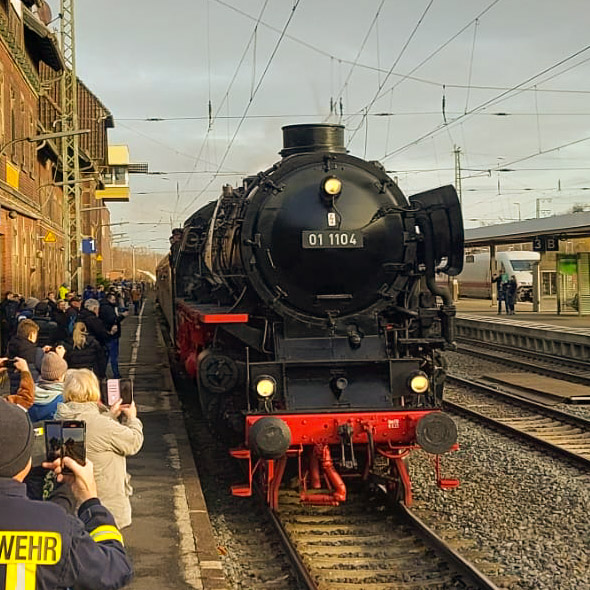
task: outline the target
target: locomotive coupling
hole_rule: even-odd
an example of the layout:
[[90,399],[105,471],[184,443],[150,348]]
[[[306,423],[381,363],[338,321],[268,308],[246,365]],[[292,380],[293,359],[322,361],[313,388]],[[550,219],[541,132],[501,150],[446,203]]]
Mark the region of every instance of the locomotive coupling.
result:
[[416,429],[416,442],[427,452],[433,454],[441,454],[449,451],[457,443],[457,428],[455,423],[448,415],[441,412],[432,412],[427,414],[419,420]]

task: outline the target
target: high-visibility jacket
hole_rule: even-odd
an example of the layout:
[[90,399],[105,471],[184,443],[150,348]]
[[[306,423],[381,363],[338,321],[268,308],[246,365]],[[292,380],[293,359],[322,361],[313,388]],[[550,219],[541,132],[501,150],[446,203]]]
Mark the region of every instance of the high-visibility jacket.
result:
[[25,485],[9,478],[0,478],[0,590],[45,590],[78,587],[90,588],[94,590],[114,590],[127,584],[133,576],[132,568],[123,546],[123,539],[110,512],[95,498],[84,502],[78,512],[78,518],[68,514],[59,506],[50,502],[33,501],[27,498]]
[[59,299],[65,299],[66,295],[68,294],[69,290],[68,288],[64,286],[60,286],[58,291],[58,295]]

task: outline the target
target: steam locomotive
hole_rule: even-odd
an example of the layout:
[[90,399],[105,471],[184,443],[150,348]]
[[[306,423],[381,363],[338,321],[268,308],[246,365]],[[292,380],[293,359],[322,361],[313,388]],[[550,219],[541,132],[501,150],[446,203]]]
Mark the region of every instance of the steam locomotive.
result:
[[172,236],[170,253],[158,266],[157,296],[168,321],[184,368],[195,379],[201,410],[213,427],[236,443],[230,454],[247,463],[248,482],[232,487],[234,495],[249,496],[256,481],[262,486],[270,507],[277,508],[279,489],[288,472],[298,477],[301,502],[334,506],[346,500],[348,477],[373,482],[396,499],[411,505],[412,493],[405,457],[417,447],[435,455],[437,484],[443,488],[458,486],[458,481],[441,477],[439,455],[457,448],[457,429],[452,419],[441,411],[445,370],[441,349],[453,346],[455,309],[448,291],[435,281],[435,272],[457,275],[463,266],[463,227],[459,201],[452,185],[405,197],[380,164],[349,155],[344,147],[344,126],[316,124],[284,126],[282,159],[264,172],[244,179],[241,187],[224,186],[221,196],[195,212]]

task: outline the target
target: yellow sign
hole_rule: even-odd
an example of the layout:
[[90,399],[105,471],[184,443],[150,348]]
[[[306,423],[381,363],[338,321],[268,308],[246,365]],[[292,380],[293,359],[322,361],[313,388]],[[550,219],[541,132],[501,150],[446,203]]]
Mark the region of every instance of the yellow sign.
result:
[[96,257],[96,261],[101,262],[103,259],[102,255],[100,254],[99,253]]
[[13,188],[19,190],[19,169],[14,166],[8,162],[6,164],[6,183]]
[[53,232],[49,231],[48,231],[45,236],[44,235],[43,241],[47,243],[55,243],[56,241],[56,236]]
[[55,565],[60,561],[62,550],[62,539],[60,533],[56,532],[34,531],[4,531],[0,533],[0,564],[4,564],[15,565],[19,563],[24,563],[39,565]]

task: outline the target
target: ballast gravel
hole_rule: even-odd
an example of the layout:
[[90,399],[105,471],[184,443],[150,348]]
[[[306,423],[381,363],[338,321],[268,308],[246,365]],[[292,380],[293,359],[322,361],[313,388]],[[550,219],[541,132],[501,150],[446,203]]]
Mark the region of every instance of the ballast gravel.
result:
[[410,470],[414,493],[414,510],[444,538],[452,542],[460,553],[472,561],[500,587],[512,590],[590,590],[590,475],[489,429],[461,418],[454,417],[459,429],[460,450],[442,457],[443,477],[458,477],[462,483],[454,490],[439,490],[434,481],[434,471],[429,456],[421,451],[410,456]]
[[[514,368],[507,369],[506,365],[500,363],[478,358],[473,355],[455,352],[446,352],[445,355],[448,365],[448,372],[459,377],[474,379],[486,375],[493,375],[500,372],[505,372],[508,370],[512,372],[525,372]],[[555,404],[555,408],[590,420],[590,404],[581,405],[571,404]],[[517,350],[513,353],[517,356]]]

